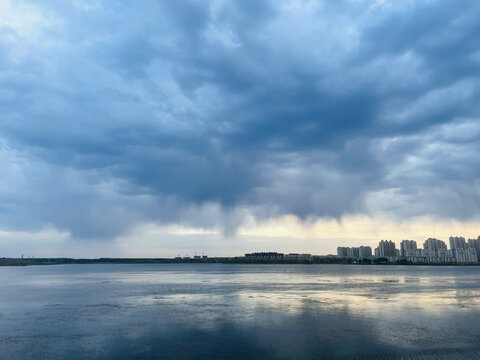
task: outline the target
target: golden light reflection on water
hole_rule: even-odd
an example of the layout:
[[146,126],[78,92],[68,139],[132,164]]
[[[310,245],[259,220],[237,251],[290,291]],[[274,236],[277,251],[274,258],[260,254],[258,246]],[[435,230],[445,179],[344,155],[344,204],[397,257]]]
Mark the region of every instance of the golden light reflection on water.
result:
[[175,279],[175,274],[171,273],[155,280],[149,279],[146,283],[181,284],[185,287],[179,292],[173,294],[151,295],[133,297],[129,300],[142,305],[169,306],[189,312],[191,317],[204,319],[224,315],[224,311],[229,312],[229,317],[235,317],[237,313],[243,319],[252,319],[264,312],[279,312],[287,314],[296,315],[309,311],[319,311],[333,314],[346,311],[355,316],[380,317],[384,319],[398,316],[399,313],[413,315],[419,313],[435,316],[454,311],[468,311],[480,309],[480,288],[464,288],[459,279],[454,276],[409,276],[375,275],[361,276],[357,275],[329,276],[315,274],[255,273],[221,274],[217,273],[205,275],[196,273],[186,274],[180,279]]
[[277,311],[288,314],[299,314],[306,311],[340,312],[345,311],[360,316],[372,316],[391,317],[398,313],[426,313],[434,315],[454,311],[468,311],[480,309],[480,286],[474,281],[479,269],[451,268],[352,266],[229,266],[219,265],[201,266],[148,266],[139,271],[134,267],[121,267],[124,271],[113,271],[111,267],[99,267],[94,271],[64,275],[58,272],[47,273],[31,278],[26,276],[19,281],[24,285],[41,288],[76,287],[95,285],[101,289],[107,287],[123,288],[127,286],[130,290],[116,301],[132,306],[162,306],[175,308],[192,314],[201,313],[203,318],[208,317],[214,318],[226,309],[247,318],[255,317],[257,313]]

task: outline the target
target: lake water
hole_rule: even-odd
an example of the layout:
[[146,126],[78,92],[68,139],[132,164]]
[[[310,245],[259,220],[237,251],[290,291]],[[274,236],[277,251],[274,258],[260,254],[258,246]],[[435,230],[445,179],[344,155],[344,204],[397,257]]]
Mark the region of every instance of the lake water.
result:
[[375,266],[337,265],[233,265],[211,264],[133,265],[100,264],[17,267],[0,267],[0,359],[266,359],[480,359],[480,267]]

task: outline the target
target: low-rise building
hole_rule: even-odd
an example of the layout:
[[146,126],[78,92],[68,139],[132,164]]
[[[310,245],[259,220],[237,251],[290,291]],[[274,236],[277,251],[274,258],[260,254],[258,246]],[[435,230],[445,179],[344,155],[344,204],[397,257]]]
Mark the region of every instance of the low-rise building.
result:
[[245,258],[249,259],[266,260],[279,260],[284,258],[284,254],[283,253],[271,252],[253,252],[255,253],[251,253],[245,254]]
[[290,254],[285,255],[285,259],[289,260],[308,261],[312,260],[312,255],[310,254],[288,253]]

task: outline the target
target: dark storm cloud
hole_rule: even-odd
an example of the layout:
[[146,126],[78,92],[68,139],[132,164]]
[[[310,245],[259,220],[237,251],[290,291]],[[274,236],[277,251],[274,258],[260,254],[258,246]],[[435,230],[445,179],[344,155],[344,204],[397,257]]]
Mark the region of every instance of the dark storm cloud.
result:
[[99,3],[80,0],[68,3],[54,1],[7,3],[0,27],[0,164],[5,175],[0,181],[1,227],[32,229],[48,225],[71,231],[75,237],[113,237],[144,221],[181,222],[203,226],[222,225],[218,211],[205,216],[203,206],[218,206],[235,218],[245,210],[261,218],[292,213],[299,216],[341,216],[347,213],[392,211],[400,217],[428,214],[458,218],[470,217],[480,212],[478,181],[479,136],[466,137],[465,133],[479,134],[480,6],[472,0],[459,5],[451,1],[385,2],[326,2],[210,1],[123,3]]

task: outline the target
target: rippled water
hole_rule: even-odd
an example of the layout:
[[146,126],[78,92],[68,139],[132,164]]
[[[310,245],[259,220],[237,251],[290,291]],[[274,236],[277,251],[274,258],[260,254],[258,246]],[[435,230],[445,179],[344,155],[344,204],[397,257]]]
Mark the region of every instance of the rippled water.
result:
[[231,265],[213,264],[121,265],[104,264],[18,267],[0,267],[0,358],[11,359],[294,359],[366,358],[421,359],[480,358],[480,267],[373,266],[337,265]]

